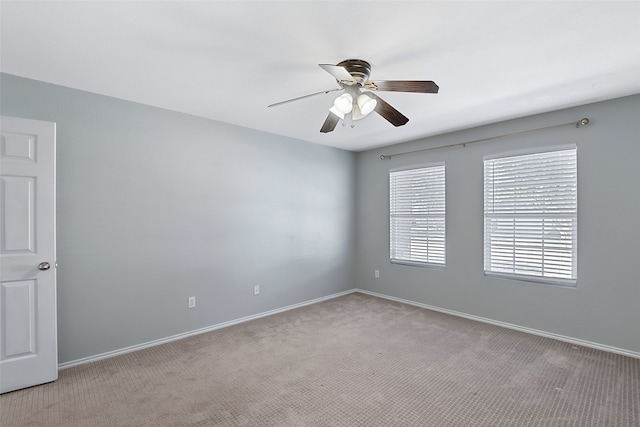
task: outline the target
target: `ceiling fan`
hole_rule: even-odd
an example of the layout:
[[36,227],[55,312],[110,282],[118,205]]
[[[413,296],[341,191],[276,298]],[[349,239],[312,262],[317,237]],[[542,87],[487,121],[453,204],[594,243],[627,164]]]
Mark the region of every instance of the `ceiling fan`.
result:
[[397,127],[406,124],[409,119],[373,92],[381,91],[427,93],[438,93],[439,88],[434,81],[396,80],[390,80],[370,81],[371,66],[368,62],[358,59],[348,59],[335,65],[329,64],[318,64],[322,68],[335,78],[340,87],[303,96],[272,104],[267,107],[272,107],[314,96],[339,91],[345,92],[336,98],[320,131],[324,133],[332,132],[340,120],[350,114],[352,120],[361,120],[374,110],[393,125]]

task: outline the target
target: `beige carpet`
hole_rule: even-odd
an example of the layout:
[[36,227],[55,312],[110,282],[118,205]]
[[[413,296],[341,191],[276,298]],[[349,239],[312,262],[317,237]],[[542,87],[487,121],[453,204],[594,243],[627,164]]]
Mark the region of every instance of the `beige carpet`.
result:
[[0,426],[428,426],[640,426],[640,360],[573,345],[356,293],[324,302],[144,350],[63,370],[57,382],[0,395]]

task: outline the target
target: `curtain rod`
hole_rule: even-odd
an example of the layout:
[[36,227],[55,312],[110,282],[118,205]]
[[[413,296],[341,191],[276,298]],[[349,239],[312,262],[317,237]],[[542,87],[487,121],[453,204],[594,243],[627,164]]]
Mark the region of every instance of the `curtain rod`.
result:
[[380,155],[380,159],[383,160],[391,159],[393,157],[420,152],[453,147],[460,146],[464,147],[469,144],[487,141],[504,137],[528,133],[530,132],[571,125],[573,125],[577,128],[588,125],[590,121],[588,118],[583,118],[576,122],[570,122],[559,124],[538,128],[521,131],[490,137],[464,142],[445,145],[410,151],[391,154],[384,154]]

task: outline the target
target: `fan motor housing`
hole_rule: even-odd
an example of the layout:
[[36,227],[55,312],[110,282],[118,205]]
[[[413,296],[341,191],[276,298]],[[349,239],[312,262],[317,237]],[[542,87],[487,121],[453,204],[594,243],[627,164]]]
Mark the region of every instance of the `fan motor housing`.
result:
[[346,69],[349,73],[358,83],[361,86],[368,80],[371,72],[371,65],[367,62],[363,60],[357,59],[347,59],[335,65],[340,66]]

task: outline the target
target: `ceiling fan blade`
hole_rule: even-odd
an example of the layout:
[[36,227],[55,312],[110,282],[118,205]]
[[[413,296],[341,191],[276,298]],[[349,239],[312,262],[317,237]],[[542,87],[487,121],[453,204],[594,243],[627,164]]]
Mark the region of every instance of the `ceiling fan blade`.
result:
[[369,96],[377,100],[377,104],[374,110],[375,111],[392,124],[397,127],[406,124],[409,120],[409,119],[389,104],[374,93],[372,92],[364,92]]
[[325,133],[332,132],[335,128],[340,119],[338,116],[330,112],[325,121],[321,129],[320,128],[320,132]]
[[357,83],[357,82],[349,72],[344,67],[336,65],[328,64],[319,64],[319,66],[333,76],[338,82]]
[[318,95],[325,94],[337,91],[343,90],[343,88],[335,88],[337,89],[332,89],[306,95],[279,102],[272,104],[268,105],[268,107],[272,107],[277,106],[291,102],[310,97]]
[[406,92],[425,93],[438,93],[439,87],[434,81],[393,81],[383,80],[381,81],[369,81],[365,82],[364,87],[371,90],[384,91]]

